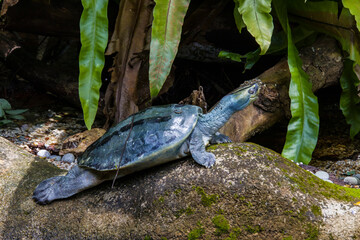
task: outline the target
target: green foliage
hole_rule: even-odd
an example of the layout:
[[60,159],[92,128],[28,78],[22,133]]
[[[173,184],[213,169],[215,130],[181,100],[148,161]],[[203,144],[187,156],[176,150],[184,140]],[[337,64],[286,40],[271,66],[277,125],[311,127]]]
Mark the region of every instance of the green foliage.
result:
[[354,62],[350,60],[346,60],[344,63],[344,67],[342,75],[340,79],[340,83],[343,90],[341,95],[340,102],[340,107],[345,117],[347,122],[350,126],[350,135],[353,139],[355,135],[359,133],[360,129],[360,99],[357,93],[357,87],[360,83],[360,82],[353,70]]
[[292,40],[291,30],[289,24],[286,11],[286,6],[284,0],[277,0],[273,3],[280,22],[283,28],[287,32],[288,44],[288,62],[291,78],[289,90],[289,94],[291,101],[291,111],[292,117],[289,123],[288,128],[285,145],[281,155],[296,162],[301,162],[308,164],[311,160],[311,156],[317,142],[319,127],[318,105],[316,96],[313,93],[311,84],[307,75],[302,69],[302,62],[299,56],[299,54]]
[[[252,52],[242,55],[235,53],[225,51],[221,51],[217,57],[230,59],[234,61],[241,62],[245,59],[245,70],[251,69],[256,62],[260,59],[260,47],[258,49]],[[287,48],[287,34],[283,31],[272,34],[271,44],[266,54],[273,54],[281,52]],[[308,29],[301,26],[293,28],[293,39],[294,43],[301,43],[313,36],[315,36],[314,31]]]
[[[2,110],[9,110],[11,109],[11,105],[10,104],[7,100],[3,99],[0,99],[0,106]],[[0,115],[1,118],[2,115]],[[1,111],[0,113],[1,114]]]
[[25,119],[21,114],[29,110],[27,109],[19,109],[13,110],[11,109],[11,105],[7,100],[0,98],[0,126],[3,125],[14,122],[10,119],[23,120]]
[[242,29],[246,26],[241,16],[241,15],[238,10],[239,6],[239,1],[235,1],[235,7],[233,12],[234,16],[235,23],[237,27],[239,32],[241,33]]
[[[271,38],[274,26],[273,27],[273,22],[271,14],[270,16],[271,8],[271,0],[235,0],[235,6],[238,10],[239,14],[242,18],[244,24],[246,25],[247,29],[255,39],[259,45],[261,49],[261,55],[265,54],[269,47],[271,42]],[[238,28],[242,26],[241,21],[236,21]],[[240,16],[235,15],[237,19]]]
[[[249,32],[253,35],[261,48],[244,55],[227,52],[220,52],[219,57],[228,58],[239,62],[246,61],[245,70],[253,66],[264,52],[268,54],[288,49],[288,62],[291,75],[289,94],[291,101],[291,109],[292,117],[289,124],[286,141],[282,155],[297,162],[310,163],[312,152],[316,146],[319,127],[318,104],[307,75],[302,69],[302,63],[294,43],[301,43],[315,35],[313,31],[325,33],[337,39],[341,44],[343,49],[349,53],[349,58],[360,65],[360,5],[355,1],[343,0],[344,8],[340,7],[337,1],[311,1],[295,0],[291,1],[273,0],[273,4],[278,18],[284,30],[273,34],[271,38],[271,43],[268,49],[261,42],[254,32],[253,28],[258,30],[260,25],[269,26],[268,22],[273,20],[265,17],[262,25],[258,16],[270,13],[268,2],[262,1],[241,1],[235,0],[234,18],[240,32],[245,24]],[[351,67],[344,71],[341,82],[343,89],[341,100],[341,107],[348,122],[351,126],[350,136],[354,137],[360,130],[359,98],[356,94],[356,87],[359,82]],[[300,24],[292,30],[289,25],[288,14],[291,16],[290,20]],[[263,30],[261,34],[271,32],[268,30]]]
[[150,91],[152,99],[157,96],[166,79],[169,74],[172,64],[175,58],[180,40],[182,27],[185,15],[189,6],[190,0],[155,0],[156,4],[153,12],[154,20],[153,18],[150,50],[149,75]]
[[357,28],[360,32],[360,5],[358,1],[350,0],[342,0],[342,5],[343,3],[344,7],[348,8],[351,14],[354,16],[357,23]]
[[79,58],[79,95],[84,115],[85,123],[88,129],[90,129],[94,121],[98,109],[99,91],[101,84],[101,74],[105,61],[104,52],[107,45],[108,37],[108,31],[107,8],[108,1],[82,0],[83,10],[80,21],[81,47]]
[[[359,30],[356,26],[356,22],[354,17],[347,8],[340,8],[338,3],[334,1],[329,1],[305,2],[301,0],[294,0],[292,1],[287,1],[288,11],[292,16],[291,20],[300,24],[309,29],[324,33],[337,39],[340,43],[345,51],[349,53],[349,58],[359,64],[360,64],[360,37]],[[353,3],[358,7],[359,4]],[[352,8],[354,12],[358,14],[354,9]]]

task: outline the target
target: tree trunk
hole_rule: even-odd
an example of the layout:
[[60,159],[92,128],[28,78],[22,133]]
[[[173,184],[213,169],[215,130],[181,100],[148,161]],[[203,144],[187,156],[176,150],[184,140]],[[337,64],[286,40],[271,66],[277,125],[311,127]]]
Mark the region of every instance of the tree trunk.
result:
[[116,53],[114,60],[114,66],[111,78],[111,82],[107,89],[105,97],[105,114],[107,117],[107,122],[112,121],[118,122],[130,115],[138,111],[138,90],[144,89],[143,84],[148,84],[145,80],[139,77],[139,71],[146,58],[146,53],[149,49],[150,39],[149,31],[152,19],[152,10],[154,3],[150,0],[121,0],[119,7],[119,11],[113,35],[109,44],[106,55],[111,55]]

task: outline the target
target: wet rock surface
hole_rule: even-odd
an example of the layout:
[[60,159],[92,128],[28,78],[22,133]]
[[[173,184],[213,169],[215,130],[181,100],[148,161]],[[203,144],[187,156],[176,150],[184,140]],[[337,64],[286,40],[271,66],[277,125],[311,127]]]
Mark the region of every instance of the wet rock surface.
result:
[[349,239],[360,236],[358,221],[340,223],[340,219],[345,217],[351,220],[360,218],[359,207],[353,205],[360,197],[356,189],[343,188],[323,181],[272,151],[254,144],[232,144],[216,145],[209,148],[216,156],[218,160],[214,168],[208,169],[199,166],[190,158],[184,159],[131,175],[117,180],[113,189],[110,181],[73,197],[44,206],[37,205],[31,200],[32,192],[36,185],[44,179],[59,174],[60,170],[42,159],[36,158],[0,137],[0,162],[2,169],[0,179],[0,195],[5,205],[0,206],[0,239],[145,239],[146,237],[154,239],[186,239],[197,236],[201,239],[224,239],[228,237],[243,239],[282,239],[288,237],[295,239],[305,239],[311,237],[322,239]]

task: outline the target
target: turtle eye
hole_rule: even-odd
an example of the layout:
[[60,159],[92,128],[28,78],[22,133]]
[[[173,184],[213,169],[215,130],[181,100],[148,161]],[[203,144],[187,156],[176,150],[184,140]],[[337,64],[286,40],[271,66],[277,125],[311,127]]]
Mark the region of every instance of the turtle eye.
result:
[[258,89],[258,85],[255,85],[255,86],[249,89],[248,92],[250,94],[255,94],[256,93]]

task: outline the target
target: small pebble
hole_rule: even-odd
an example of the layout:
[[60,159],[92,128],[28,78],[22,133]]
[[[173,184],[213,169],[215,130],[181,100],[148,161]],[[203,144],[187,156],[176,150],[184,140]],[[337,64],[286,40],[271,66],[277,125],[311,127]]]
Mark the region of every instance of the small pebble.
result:
[[360,183],[360,179],[356,177],[353,177],[349,176],[351,177],[346,177],[344,180],[344,182],[354,185],[359,185]]
[[321,179],[324,180],[328,180],[329,178],[329,174],[327,172],[323,171],[319,171],[315,173],[315,177],[316,176]]
[[71,163],[73,163],[75,160],[75,158],[73,154],[69,153],[68,153],[64,155],[61,160],[64,162]]
[[56,161],[60,161],[61,160],[61,156],[56,155],[52,155],[48,158],[50,159],[54,159]]
[[39,150],[37,153],[37,156],[45,158],[47,158],[51,156],[50,152],[46,150],[42,149],[43,150]]
[[47,117],[51,118],[52,117],[57,113],[55,112],[50,109],[48,109],[47,116]]
[[25,124],[21,126],[21,130],[23,131],[27,131],[29,129],[29,125],[27,124]]

